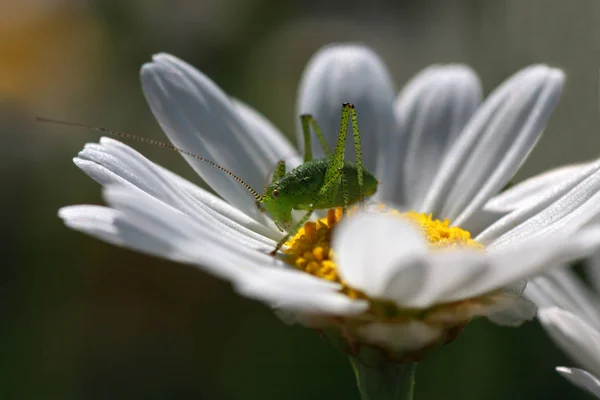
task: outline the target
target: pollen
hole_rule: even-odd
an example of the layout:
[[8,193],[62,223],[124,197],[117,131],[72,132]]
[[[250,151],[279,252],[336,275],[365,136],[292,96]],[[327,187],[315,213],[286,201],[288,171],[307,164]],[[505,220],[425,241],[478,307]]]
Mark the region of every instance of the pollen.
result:
[[307,222],[286,244],[288,248],[285,252],[288,262],[297,268],[317,277],[334,282],[342,284],[344,293],[353,298],[364,297],[361,293],[344,285],[337,272],[337,267],[335,263],[333,250],[331,246],[332,233],[337,223],[342,219],[343,213],[341,208],[328,210],[327,216],[314,222]]
[[[303,271],[323,279],[341,284],[343,293],[352,298],[362,298],[367,297],[360,292],[347,286],[338,275],[334,252],[331,246],[331,240],[336,226],[343,217],[342,208],[328,210],[327,216],[316,221],[306,223],[286,244],[287,248],[285,252],[288,263]],[[465,247],[483,249],[483,245],[473,240],[469,232],[458,227],[451,226],[449,220],[443,220],[433,219],[431,214],[417,213],[413,211],[402,212],[382,206],[377,210],[400,218],[404,218],[413,223],[422,231],[432,249],[443,249]],[[349,210],[350,215],[354,210]]]
[[432,218],[432,214],[423,214],[412,211],[401,213],[392,209],[389,213],[401,216],[415,223],[423,232],[431,247],[436,248],[470,247],[483,249],[484,246],[472,239],[469,232],[458,227],[450,226],[450,222],[448,219],[440,220]]

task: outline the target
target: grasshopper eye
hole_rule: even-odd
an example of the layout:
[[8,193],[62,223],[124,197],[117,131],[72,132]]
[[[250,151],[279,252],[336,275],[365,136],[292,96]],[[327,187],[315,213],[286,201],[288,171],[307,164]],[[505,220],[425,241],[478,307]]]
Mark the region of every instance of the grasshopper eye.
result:
[[278,198],[280,194],[278,189],[274,189],[272,192],[272,196],[275,200],[276,199]]

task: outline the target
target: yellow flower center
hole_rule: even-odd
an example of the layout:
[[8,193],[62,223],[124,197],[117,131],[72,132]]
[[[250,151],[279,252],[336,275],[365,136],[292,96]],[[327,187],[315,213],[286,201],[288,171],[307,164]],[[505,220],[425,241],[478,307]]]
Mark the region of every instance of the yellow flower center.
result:
[[[288,263],[310,274],[326,280],[341,283],[343,287],[343,292],[352,298],[365,297],[362,293],[346,286],[338,275],[334,252],[331,246],[331,240],[336,224],[343,218],[342,208],[328,210],[327,217],[319,219],[315,222],[308,222],[286,243],[287,247],[285,251]],[[450,221],[433,219],[431,214],[422,214],[411,211],[402,213],[396,210],[387,210],[381,206],[380,211],[406,219],[412,222],[421,229],[431,247],[437,249],[459,247],[471,247],[484,249],[482,245],[472,239],[469,232],[458,227],[450,226]]]

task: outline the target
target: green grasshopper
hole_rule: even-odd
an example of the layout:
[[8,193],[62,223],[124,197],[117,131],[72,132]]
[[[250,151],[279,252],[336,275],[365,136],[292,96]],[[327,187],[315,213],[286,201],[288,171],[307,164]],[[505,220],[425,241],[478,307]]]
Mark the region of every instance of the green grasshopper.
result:
[[[374,175],[362,167],[360,136],[357,114],[353,104],[345,103],[342,107],[340,129],[335,149],[332,155],[315,118],[307,114],[301,116],[305,152],[303,164],[286,173],[285,161],[279,161],[274,169],[272,181],[265,188],[263,194],[259,194],[237,175],[212,161],[166,143],[104,128],[97,128],[75,123],[38,118],[39,121],[63,124],[90,129],[111,135],[154,145],[176,151],[207,163],[227,174],[245,187],[256,200],[258,208],[269,213],[280,230],[286,229],[287,233],[278,243],[270,255],[275,256],[282,247],[309,219],[315,210],[343,207],[345,213],[349,205],[364,201],[364,197],[373,195],[377,191],[378,182]],[[345,148],[349,117],[353,128],[354,144],[356,154],[356,163],[344,162]],[[311,125],[326,154],[326,159],[312,159],[310,127]],[[307,212],[297,223],[293,225],[292,210],[303,210]]]
[[[356,110],[352,104],[346,103],[342,106],[340,129],[335,149],[332,155],[321,131],[312,115],[301,115],[305,154],[303,163],[286,174],[284,161],[278,161],[271,184],[266,187],[264,193],[256,199],[272,217],[278,227],[282,226],[288,230],[287,234],[278,242],[275,248],[270,254],[275,255],[278,251],[308,220],[315,210],[342,207],[345,213],[349,205],[364,201],[364,197],[373,195],[377,191],[378,182],[374,175],[362,167],[360,135]],[[354,143],[356,154],[356,163],[344,162],[345,144],[347,133],[349,116],[353,129]],[[323,159],[312,159],[310,125],[312,126],[322,146],[327,158]],[[304,210],[308,212],[293,227],[291,210]]]

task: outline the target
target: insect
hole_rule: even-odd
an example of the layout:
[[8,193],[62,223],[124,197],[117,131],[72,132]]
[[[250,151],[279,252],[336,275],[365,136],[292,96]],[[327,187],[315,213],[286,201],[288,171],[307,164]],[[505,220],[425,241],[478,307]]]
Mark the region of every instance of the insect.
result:
[[[343,207],[345,213],[349,205],[364,201],[365,196],[372,196],[377,191],[378,181],[372,173],[363,168],[361,153],[360,135],[356,110],[352,104],[346,103],[342,105],[340,128],[334,152],[331,153],[322,132],[313,116],[307,114],[300,116],[305,148],[304,162],[287,173],[284,160],[278,162],[274,170],[271,183],[267,184],[261,195],[243,180],[232,172],[212,161],[166,143],[104,128],[91,127],[81,124],[60,121],[38,117],[38,121],[54,123],[90,129],[114,136],[150,144],[176,151],[207,163],[229,175],[247,189],[255,199],[259,208],[269,213],[280,230],[287,230],[286,234],[269,254],[275,256],[282,247],[308,220],[315,210]],[[345,143],[350,119],[352,127],[356,159],[355,163],[345,161]],[[313,159],[312,154],[310,128],[312,127],[326,155],[325,159]],[[297,223],[293,223],[292,210],[303,210],[307,212]]]

